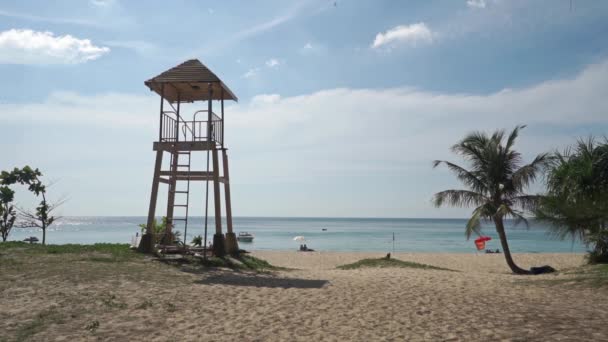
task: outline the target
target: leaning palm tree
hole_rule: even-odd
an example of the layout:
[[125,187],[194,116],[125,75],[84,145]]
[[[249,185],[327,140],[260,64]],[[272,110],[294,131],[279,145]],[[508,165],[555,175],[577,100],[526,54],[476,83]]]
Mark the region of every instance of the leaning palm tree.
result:
[[531,272],[517,266],[513,260],[510,251],[504,226],[504,218],[514,219],[515,224],[523,223],[529,225],[523,213],[532,210],[539,199],[539,196],[525,194],[525,190],[537,177],[540,171],[544,169],[549,162],[550,158],[548,154],[540,154],[530,163],[523,166],[521,154],[513,149],[514,144],[519,133],[525,126],[518,126],[505,138],[505,132],[501,130],[495,132],[490,136],[481,132],[473,132],[452,147],[452,151],[465,159],[470,165],[470,170],[450,162],[438,160],[434,162],[434,167],[444,164],[469,189],[465,190],[448,190],[440,192],[434,195],[433,202],[438,207],[445,205],[460,207],[475,207],[466,225],[465,234],[468,240],[473,233],[480,234],[480,226],[481,220],[494,222],[503,249],[507,264],[515,274],[527,274]]

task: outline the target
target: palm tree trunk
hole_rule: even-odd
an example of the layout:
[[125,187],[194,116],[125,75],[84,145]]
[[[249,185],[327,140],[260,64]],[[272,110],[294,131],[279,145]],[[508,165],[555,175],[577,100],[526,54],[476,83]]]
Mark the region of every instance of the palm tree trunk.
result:
[[42,231],[43,229],[43,234],[42,245],[45,245],[46,229],[45,225],[43,223]]
[[512,258],[508,244],[507,238],[504,226],[502,217],[494,218],[497,233],[498,233],[502,247],[505,258],[508,265],[512,272],[516,274],[531,274],[531,272],[523,269],[516,265]]

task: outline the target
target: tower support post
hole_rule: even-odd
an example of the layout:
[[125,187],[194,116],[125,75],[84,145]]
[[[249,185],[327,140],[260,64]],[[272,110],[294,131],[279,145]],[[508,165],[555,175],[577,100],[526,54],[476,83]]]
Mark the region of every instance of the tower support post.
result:
[[213,182],[214,200],[215,218],[215,222],[216,232],[215,232],[213,245],[214,249],[214,254],[217,256],[222,256],[226,254],[224,236],[222,232],[221,204],[220,198],[219,173],[219,168],[218,151],[215,147],[211,151],[212,155],[213,169]]
[[[175,202],[175,196],[177,177],[176,173],[177,171],[179,156],[178,151],[174,152],[171,152],[171,173],[169,181],[168,198],[167,205],[166,218],[166,222],[165,239],[170,237],[172,233]],[[164,243],[171,244],[173,241],[164,241]]]
[[155,238],[154,237],[155,233],[153,229],[155,217],[155,213],[157,201],[158,191],[160,179],[160,173],[162,164],[163,150],[158,150],[156,154],[155,166],[152,185],[149,208],[148,216],[145,233],[143,233],[138,247],[140,251],[146,253],[150,253],[153,251]]
[[228,163],[228,159],[225,147],[222,151],[223,164],[224,186],[225,199],[226,213],[227,231],[226,236],[226,252],[230,254],[234,254],[238,253],[239,249],[238,242],[235,234],[233,231],[231,204],[230,191],[229,170]]

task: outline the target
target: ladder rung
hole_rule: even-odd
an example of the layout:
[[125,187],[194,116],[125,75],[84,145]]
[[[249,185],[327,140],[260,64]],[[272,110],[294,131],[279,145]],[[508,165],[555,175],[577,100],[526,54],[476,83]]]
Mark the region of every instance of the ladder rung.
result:
[[178,163],[177,167],[190,167],[190,165],[189,164],[185,164],[179,165]]
[[174,207],[186,207],[189,205],[185,204],[174,204]]
[[186,191],[173,191],[171,192],[178,193],[187,194],[190,192]]

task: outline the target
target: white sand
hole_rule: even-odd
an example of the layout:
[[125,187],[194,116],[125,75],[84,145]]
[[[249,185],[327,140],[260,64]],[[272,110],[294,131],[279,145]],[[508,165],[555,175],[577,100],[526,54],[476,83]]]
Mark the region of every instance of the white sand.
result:
[[[89,311],[73,319],[81,321],[55,325],[34,336],[34,340],[89,340],[204,341],[553,341],[608,341],[608,290],[582,287],[571,284],[548,284],[543,280],[567,278],[572,275],[517,276],[509,274],[503,255],[426,254],[398,254],[393,257],[454,269],[460,272],[400,268],[337,270],[335,266],[356,261],[365,257],[381,257],[382,253],[292,252],[258,251],[253,254],[273,264],[298,269],[264,275],[221,270],[198,274],[185,273],[170,267],[158,266],[156,271],[162,271],[169,275],[166,281],[139,281],[128,279],[78,284],[58,277],[39,284],[5,290],[0,303],[3,311],[1,326],[48,305],[50,301],[61,304],[56,293],[72,292],[67,308],[73,310],[81,305]],[[548,264],[562,270],[583,264],[583,256],[574,254],[516,254],[516,261],[523,267]],[[98,297],[109,292],[128,305],[125,309],[102,307]],[[83,328],[94,318],[101,323],[94,335]],[[155,301],[148,310],[137,308],[147,297]]]

